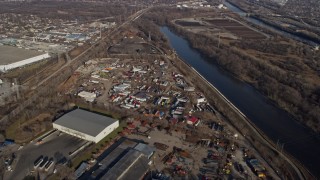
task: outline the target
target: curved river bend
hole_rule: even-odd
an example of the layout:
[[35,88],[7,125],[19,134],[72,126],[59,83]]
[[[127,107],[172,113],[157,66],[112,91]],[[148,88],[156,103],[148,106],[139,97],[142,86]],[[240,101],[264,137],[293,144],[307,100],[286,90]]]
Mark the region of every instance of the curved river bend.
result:
[[235,78],[229,73],[218,67],[214,62],[214,60],[201,56],[201,53],[191,48],[188,42],[171,31],[166,27],[162,27],[161,30],[170,42],[171,46],[184,61],[193,67],[205,78],[212,84],[241,111],[260,129],[271,139],[275,142],[279,141],[280,143],[284,144],[284,150],[285,150],[297,159],[311,171],[315,176],[320,177],[320,138],[300,124],[287,113],[271,104],[269,100],[249,85]]

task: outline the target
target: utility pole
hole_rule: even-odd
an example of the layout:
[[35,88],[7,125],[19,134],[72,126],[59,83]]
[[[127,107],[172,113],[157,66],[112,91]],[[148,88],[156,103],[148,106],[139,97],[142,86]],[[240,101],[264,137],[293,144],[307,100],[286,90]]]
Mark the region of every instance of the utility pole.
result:
[[15,88],[17,95],[17,99],[20,99],[20,95],[19,88],[17,80],[17,78],[14,78]]
[[219,30],[218,39],[218,48],[220,48],[220,32]]
[[62,53],[58,52],[58,62],[61,58],[61,54]]
[[71,61],[71,59],[68,53],[69,52],[65,52],[67,60],[67,61]]
[[102,26],[100,22],[100,40],[102,37]]

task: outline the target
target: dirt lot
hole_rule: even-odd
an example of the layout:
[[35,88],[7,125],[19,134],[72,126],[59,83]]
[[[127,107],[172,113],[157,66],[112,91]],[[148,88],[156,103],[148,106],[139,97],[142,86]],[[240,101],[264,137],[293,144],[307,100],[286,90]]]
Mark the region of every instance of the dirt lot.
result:
[[[233,178],[248,179],[257,179],[256,175],[251,171],[244,159],[245,159],[243,151],[246,144],[242,137],[233,140],[237,144],[230,152],[232,153],[223,152],[216,146],[209,146],[202,144],[190,142],[187,139],[186,134],[178,130],[168,132],[167,130],[155,128],[147,136],[134,133],[127,136],[128,138],[140,140],[145,142],[152,146],[156,143],[164,144],[169,147],[165,150],[157,149],[153,158],[153,162],[151,168],[154,171],[160,171],[169,176],[174,178],[178,178],[184,175],[184,170],[188,175],[190,177],[197,177],[201,179],[204,176],[208,178],[214,178],[223,177],[223,179]],[[150,126],[142,126],[139,121],[134,121],[133,124],[137,127],[139,132],[144,132],[149,130]],[[210,162],[206,162],[211,154],[217,154],[221,159]],[[207,126],[202,124],[197,128],[204,132],[210,130]],[[223,168],[231,169],[231,174],[224,174]],[[227,156],[233,157],[231,161],[223,159]],[[171,158],[170,156],[176,147],[177,150]],[[239,163],[243,169],[239,170],[238,165]],[[178,167],[180,170],[176,171]]]
[[156,48],[155,48],[144,41],[143,39],[134,37],[124,37],[118,44],[114,44],[111,48],[108,49],[108,52],[112,54],[159,54],[159,53]]
[[222,28],[244,39],[248,38],[253,39],[263,39],[266,37],[260,33],[249,28],[233,20],[229,19],[213,19],[211,20],[205,20],[208,22],[211,24],[212,24],[218,28]]
[[176,22],[176,23],[182,26],[202,26],[204,25],[200,24],[200,22],[185,21],[181,20],[174,21]]
[[223,38],[224,37],[230,39],[264,39],[267,37],[266,36],[258,31],[250,27],[231,18],[213,18],[215,19],[209,18],[187,18],[185,19],[179,19],[174,21],[177,25],[182,26],[193,32],[198,33],[200,32],[205,33],[209,35],[218,35]]
[[21,49],[16,47],[6,46],[0,45],[0,65],[4,65],[12,63],[26,59],[37,56],[45,53],[41,52],[40,52],[32,50]]

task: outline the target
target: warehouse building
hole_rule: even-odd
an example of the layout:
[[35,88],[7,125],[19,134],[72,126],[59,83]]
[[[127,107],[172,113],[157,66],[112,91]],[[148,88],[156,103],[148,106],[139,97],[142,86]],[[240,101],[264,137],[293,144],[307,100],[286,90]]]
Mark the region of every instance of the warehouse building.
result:
[[119,121],[115,119],[80,109],[75,110],[70,112],[64,115],[58,119],[53,123],[53,128],[68,134],[85,140],[90,141],[97,143],[113,131],[119,126]]
[[0,65],[0,70],[1,72],[5,72],[12,69],[24,66],[28,64],[29,64],[43,60],[52,57],[47,53],[45,54],[44,54],[37,56],[27,59],[20,61],[5,65]]
[[106,150],[109,153],[104,153],[99,157],[97,159],[98,168],[94,167],[87,171],[84,175],[79,178],[79,180],[98,179],[109,180],[131,180],[142,179],[150,169],[150,165],[152,164],[152,157],[156,149],[146,144],[138,142],[134,140],[121,137],[113,146]]
[[144,154],[136,150],[132,149],[130,149],[113,167],[109,169],[109,171],[100,179],[109,180],[130,180],[143,179],[143,178],[148,171],[150,167],[149,168],[150,161]]

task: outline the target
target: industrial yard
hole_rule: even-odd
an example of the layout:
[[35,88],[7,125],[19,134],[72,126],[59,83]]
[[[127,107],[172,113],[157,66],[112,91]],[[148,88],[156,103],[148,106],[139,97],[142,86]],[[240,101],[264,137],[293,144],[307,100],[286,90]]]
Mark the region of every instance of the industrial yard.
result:
[[[216,134],[212,136],[222,135],[226,133],[224,130],[215,130],[204,124],[198,126],[196,130],[180,129],[181,125],[174,128],[160,130],[157,128],[145,135],[134,132],[128,136],[129,138],[142,140],[156,147],[157,149],[153,158],[153,164],[151,168],[154,171],[160,171],[174,178],[177,178],[186,176],[190,178],[201,177],[212,178],[212,179],[226,175],[227,176],[232,174],[232,177],[248,179],[250,177],[254,179],[257,176],[251,171],[250,167],[246,162],[248,153],[242,138],[229,136],[227,139],[221,138],[211,142],[212,137],[207,139],[197,137],[200,129],[203,132],[210,133],[211,130]],[[138,121],[131,124],[138,126],[139,132],[147,131],[150,127],[149,125],[141,126]],[[195,142],[194,139],[202,139],[199,141]],[[241,164],[242,169],[239,169],[239,164]]]
[[[44,17],[40,15],[24,15],[18,14],[2,13],[0,23],[5,24],[0,27],[0,52],[5,51],[5,53],[1,53],[1,55],[0,70],[4,72],[36,62],[51,57],[58,58],[72,49],[97,42],[105,32],[116,25],[115,20],[113,17],[94,19],[89,21],[79,22],[78,20],[66,19],[59,19]],[[38,57],[37,55],[42,55],[45,54],[45,56]],[[29,58],[36,58],[36,61]],[[17,63],[12,65],[15,61]]]
[[[61,2],[60,8],[53,2],[30,4],[30,8],[22,8],[22,14],[11,13],[0,7],[0,22],[9,22],[0,26],[0,54],[0,69],[0,116],[1,120],[0,153],[4,163],[0,163],[0,179],[21,179],[25,178],[40,179],[78,179],[82,180],[103,179],[146,179],[285,179],[305,176],[295,160],[289,159],[280,144],[275,145],[226,95],[209,80],[208,76],[213,76],[212,71],[200,72],[201,68],[181,59],[195,49],[200,50],[199,54],[190,54],[193,60],[202,63],[201,55],[208,55],[204,65],[212,67],[209,59],[214,57],[215,63],[224,65],[242,72],[247,70],[231,63],[242,63],[251,60],[242,54],[241,49],[249,45],[244,43],[269,41],[273,34],[246,22],[235,14],[228,12],[226,7],[218,2],[202,1],[179,2],[166,6],[168,0],[152,1],[152,6],[146,1],[131,2],[101,2],[98,7],[94,2]],[[173,43],[184,43],[191,50],[179,52],[162,30],[168,28],[187,39],[176,39]],[[246,55],[259,55],[259,58],[270,56],[266,53],[257,54],[258,50],[250,50]],[[285,48],[290,43],[282,39],[281,44]],[[229,80],[221,77],[221,83],[229,84]],[[265,65],[258,61],[247,65]],[[42,6],[47,11],[43,13]]]
[[[116,50],[112,49],[114,45],[107,49],[109,57],[89,59],[73,72],[69,78],[58,86],[59,94],[69,98],[76,105],[85,106],[89,109],[98,109],[120,115],[120,127],[111,131],[95,140],[84,127],[95,126],[90,121],[90,125],[84,122],[96,115],[90,114],[79,116],[77,109],[64,115],[53,122],[53,128],[60,130],[56,133],[66,133],[75,137],[80,146],[89,146],[68,155],[64,155],[70,163],[65,165],[57,164],[58,160],[51,154],[59,150],[53,147],[51,153],[36,160],[38,156],[27,160],[24,168],[20,165],[15,168],[20,168],[23,173],[33,175],[37,172],[41,172],[41,177],[55,177],[65,175],[67,169],[72,168],[76,171],[67,176],[71,178],[84,178],[111,177],[120,173],[114,169],[124,163],[128,163],[128,167],[123,176],[130,176],[133,170],[130,164],[134,167],[138,166],[135,159],[144,164],[139,175],[143,177],[151,171],[158,176],[177,178],[181,177],[204,178],[230,177],[243,178],[270,177],[277,179],[278,177],[274,171],[256,151],[252,149],[246,139],[235,128],[228,124],[214,105],[209,103],[205,95],[192,83],[193,77],[188,74],[181,73],[176,66],[177,60],[161,55],[161,51],[137,35],[131,35],[117,41],[115,46],[122,46]],[[115,147],[120,137],[125,137],[148,146],[142,149],[138,148],[138,144],[128,146],[120,145],[119,148]],[[25,168],[35,161],[40,161],[33,163],[42,167],[51,162],[50,157],[53,157],[54,163],[51,171],[44,171],[36,169],[28,172]],[[39,147],[48,148],[51,143],[41,138],[35,142]],[[25,157],[24,152],[18,153],[17,159]],[[109,156],[113,157],[116,161],[110,164]],[[79,124],[71,123],[70,119],[79,121]],[[248,163],[254,159],[255,165]],[[154,150],[142,150],[149,147]],[[63,141],[60,146],[66,146]],[[9,171],[7,177],[12,177]],[[90,146],[90,142],[97,143]],[[68,120],[62,117],[68,116]],[[140,44],[144,44],[143,49]],[[73,113],[72,118],[69,117]]]
[[[91,59],[77,69],[73,75],[60,87],[63,93],[73,97],[75,102],[92,104],[119,112],[124,112],[130,116],[125,121],[127,125],[120,135],[125,137],[143,142],[157,149],[151,159],[152,163],[150,170],[161,172],[166,176],[175,178],[180,177],[206,177],[210,178],[231,176],[241,178],[270,177],[277,178],[277,176],[264,160],[253,150],[248,151],[250,145],[239,132],[225,122],[224,118],[197,88],[192,84],[188,75],[181,74],[175,66],[175,62],[163,56],[146,54],[142,50],[139,57],[124,56],[122,51],[117,55],[113,50],[111,58]],[[258,172],[251,171],[252,166],[247,161],[251,159],[258,159],[258,163],[263,169]],[[96,176],[101,176],[108,171],[103,169]],[[130,50],[134,43],[127,43]],[[141,43],[141,39],[134,37],[137,41]],[[124,43],[124,49],[128,49]],[[102,162],[101,167],[105,167]],[[99,159],[103,158],[96,155]]]
[[203,33],[209,36],[216,37],[220,37],[226,39],[235,40],[240,39],[265,39],[269,36],[252,27],[231,17],[226,17],[215,18],[201,17],[191,18],[177,19],[173,21],[176,25],[178,25],[182,27],[186,30],[197,33]]
[[209,23],[213,25],[213,26],[223,30],[223,29],[230,32],[235,35],[242,38],[243,39],[264,39],[267,37],[265,36],[257,30],[255,30],[247,25],[241,24],[240,22],[233,19],[227,18],[224,19],[213,19],[205,20]]

